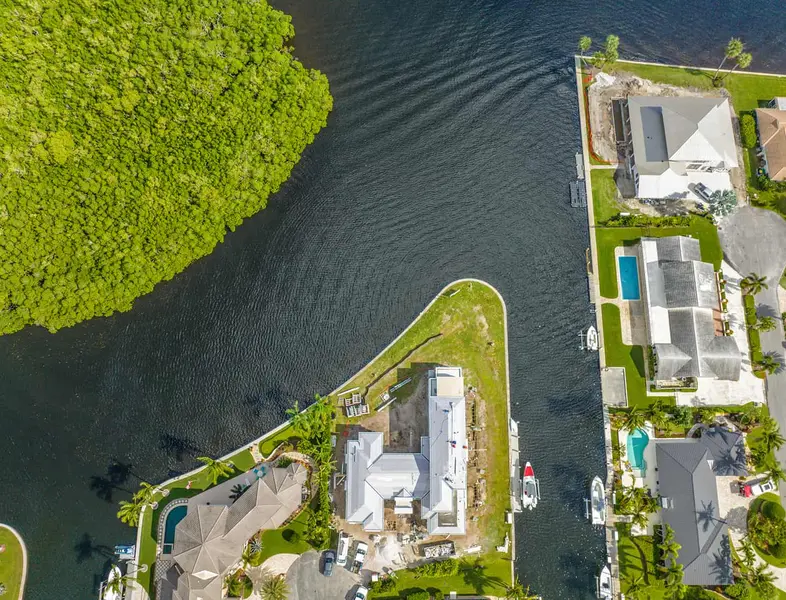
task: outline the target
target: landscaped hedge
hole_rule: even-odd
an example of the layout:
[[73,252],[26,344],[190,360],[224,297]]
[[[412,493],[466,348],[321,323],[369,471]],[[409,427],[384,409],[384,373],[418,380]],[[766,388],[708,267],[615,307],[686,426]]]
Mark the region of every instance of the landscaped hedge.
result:
[[665,227],[687,227],[692,226],[694,215],[683,215],[660,217],[655,217],[647,215],[634,214],[630,215],[623,215],[619,214],[604,221],[602,225],[606,227],[652,227],[656,228]]
[[[769,519],[774,520],[783,520],[786,516],[786,510],[779,503],[772,501],[765,501],[762,506],[761,509],[762,514]],[[786,547],[784,547],[784,553],[786,553]]]
[[430,600],[430,593],[424,590],[420,590],[408,594],[406,598],[409,600]]
[[756,125],[753,116],[750,114],[743,114],[740,119],[740,129],[742,145],[746,148],[754,148],[757,143]]
[[452,576],[457,574],[459,569],[459,562],[455,559],[448,559],[443,561],[427,563],[416,568],[416,577],[435,577]]

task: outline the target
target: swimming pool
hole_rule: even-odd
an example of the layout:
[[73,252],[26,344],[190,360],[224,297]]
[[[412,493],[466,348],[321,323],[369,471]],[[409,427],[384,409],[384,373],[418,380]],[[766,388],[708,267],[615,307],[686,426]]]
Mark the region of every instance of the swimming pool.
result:
[[174,543],[175,533],[175,529],[178,523],[186,516],[187,510],[187,505],[180,505],[171,509],[166,518],[164,534],[164,542],[162,550],[164,554],[170,554]]
[[633,469],[640,471],[643,477],[646,470],[646,462],[643,456],[644,450],[648,444],[649,438],[647,432],[641,429],[638,429],[633,432],[629,433],[627,440],[627,459]]
[[619,256],[618,261],[620,281],[622,290],[622,299],[627,300],[640,300],[639,284],[637,262],[637,257],[633,256]]

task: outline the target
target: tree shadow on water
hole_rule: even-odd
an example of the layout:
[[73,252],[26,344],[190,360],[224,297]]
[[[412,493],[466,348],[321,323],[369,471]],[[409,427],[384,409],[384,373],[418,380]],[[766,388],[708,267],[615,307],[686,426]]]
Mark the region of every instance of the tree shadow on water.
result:
[[187,438],[177,436],[170,434],[162,434],[159,440],[159,448],[179,462],[182,462],[187,455],[194,456],[202,452],[199,446]]
[[114,557],[114,550],[108,546],[95,543],[93,536],[85,532],[74,546],[74,551],[76,555],[76,560],[78,564],[96,557],[111,559]]

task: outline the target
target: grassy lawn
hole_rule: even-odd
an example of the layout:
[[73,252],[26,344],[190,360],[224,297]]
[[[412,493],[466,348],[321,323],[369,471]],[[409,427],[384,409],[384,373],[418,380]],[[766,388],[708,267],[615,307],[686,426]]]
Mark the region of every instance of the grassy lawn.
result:
[[23,562],[22,546],[16,536],[8,529],[4,527],[0,527],[0,546],[5,545],[5,552],[0,555],[0,582],[6,586],[6,593],[4,597],[10,600],[16,600],[21,597]]
[[595,222],[596,225],[605,221],[621,212],[636,212],[630,210],[627,206],[618,200],[619,196],[616,184],[614,180],[614,169],[595,169],[591,171],[591,186],[592,190]]
[[643,577],[643,582],[646,586],[647,597],[652,600],[660,600],[666,597],[662,582],[658,578],[655,563],[655,554],[656,550],[652,536],[637,536],[633,537],[618,528],[619,534],[618,552],[622,592],[626,593],[630,585],[630,581],[635,580],[639,577]]
[[[281,528],[273,530],[267,530],[262,533],[262,549],[261,556],[259,560],[259,565],[272,556],[283,553],[301,554],[312,548],[305,540],[307,528],[306,521],[306,511],[301,511],[290,523]],[[293,542],[289,537],[292,532],[297,532],[300,539]]]
[[396,591],[388,592],[370,593],[369,598],[373,600],[398,600],[405,597],[410,593],[423,590],[434,592],[442,591],[446,598],[451,591],[455,591],[460,595],[494,595],[503,597],[507,584],[510,580],[510,560],[508,555],[494,552],[474,559],[467,558],[462,560],[460,569],[457,575],[445,577],[422,577],[418,578],[413,570],[396,571]]
[[595,228],[595,232],[598,248],[598,264],[597,268],[601,295],[606,298],[618,298],[618,293],[616,262],[614,255],[614,249],[618,246],[635,244],[642,237],[664,237],[678,235],[689,235],[698,239],[701,247],[702,260],[712,263],[716,269],[720,268],[723,255],[716,228],[709,220],[694,215],[690,226],[680,227],[616,227]]
[[[730,94],[734,110],[739,114],[761,107],[774,97],[786,95],[786,76],[775,77],[749,74],[739,72],[729,75],[724,79],[723,84]],[[615,71],[632,73],[655,82],[671,84],[683,87],[693,87],[705,89],[712,89],[711,78],[714,72],[688,68],[634,64],[620,61],[615,67]],[[762,191],[757,188],[752,167],[756,163],[753,151],[747,150],[744,155],[749,194],[759,196],[753,201],[763,206],[768,206],[786,216],[786,193]]]
[[623,344],[619,309],[615,304],[605,303],[601,306],[602,316],[605,354],[607,367],[625,367],[628,406],[647,407],[651,401],[647,396],[646,389],[644,357],[643,347],[639,346],[630,346]]
[[[495,442],[488,445],[486,473],[487,491],[486,503],[476,527],[485,534],[480,542],[486,551],[492,551],[495,546],[502,544],[509,527],[505,522],[505,510],[509,508],[507,413],[507,376],[505,358],[505,338],[503,305],[495,292],[484,284],[477,282],[463,282],[452,287],[440,296],[432,305],[395,344],[357,374],[343,389],[360,387],[372,404],[388,386],[436,365],[454,365],[464,367],[465,386],[476,387],[479,397],[486,401],[485,428]],[[346,421],[346,417],[338,417],[337,422]]]

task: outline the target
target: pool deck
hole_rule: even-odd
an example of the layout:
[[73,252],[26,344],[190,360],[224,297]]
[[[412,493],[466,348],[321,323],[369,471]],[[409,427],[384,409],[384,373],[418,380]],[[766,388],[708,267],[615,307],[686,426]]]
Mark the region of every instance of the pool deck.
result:
[[[653,494],[657,493],[657,479],[656,444],[652,441],[656,438],[654,429],[651,423],[647,422],[643,428],[649,439],[642,456],[646,467],[643,474],[637,469],[629,467],[627,456],[627,444],[629,432],[621,428],[618,432],[618,437],[621,456],[621,465],[623,469],[622,484],[627,487],[647,487]],[[653,535],[653,525],[661,524],[660,513],[656,512],[650,515],[647,530],[640,530],[634,527],[633,535]]]

